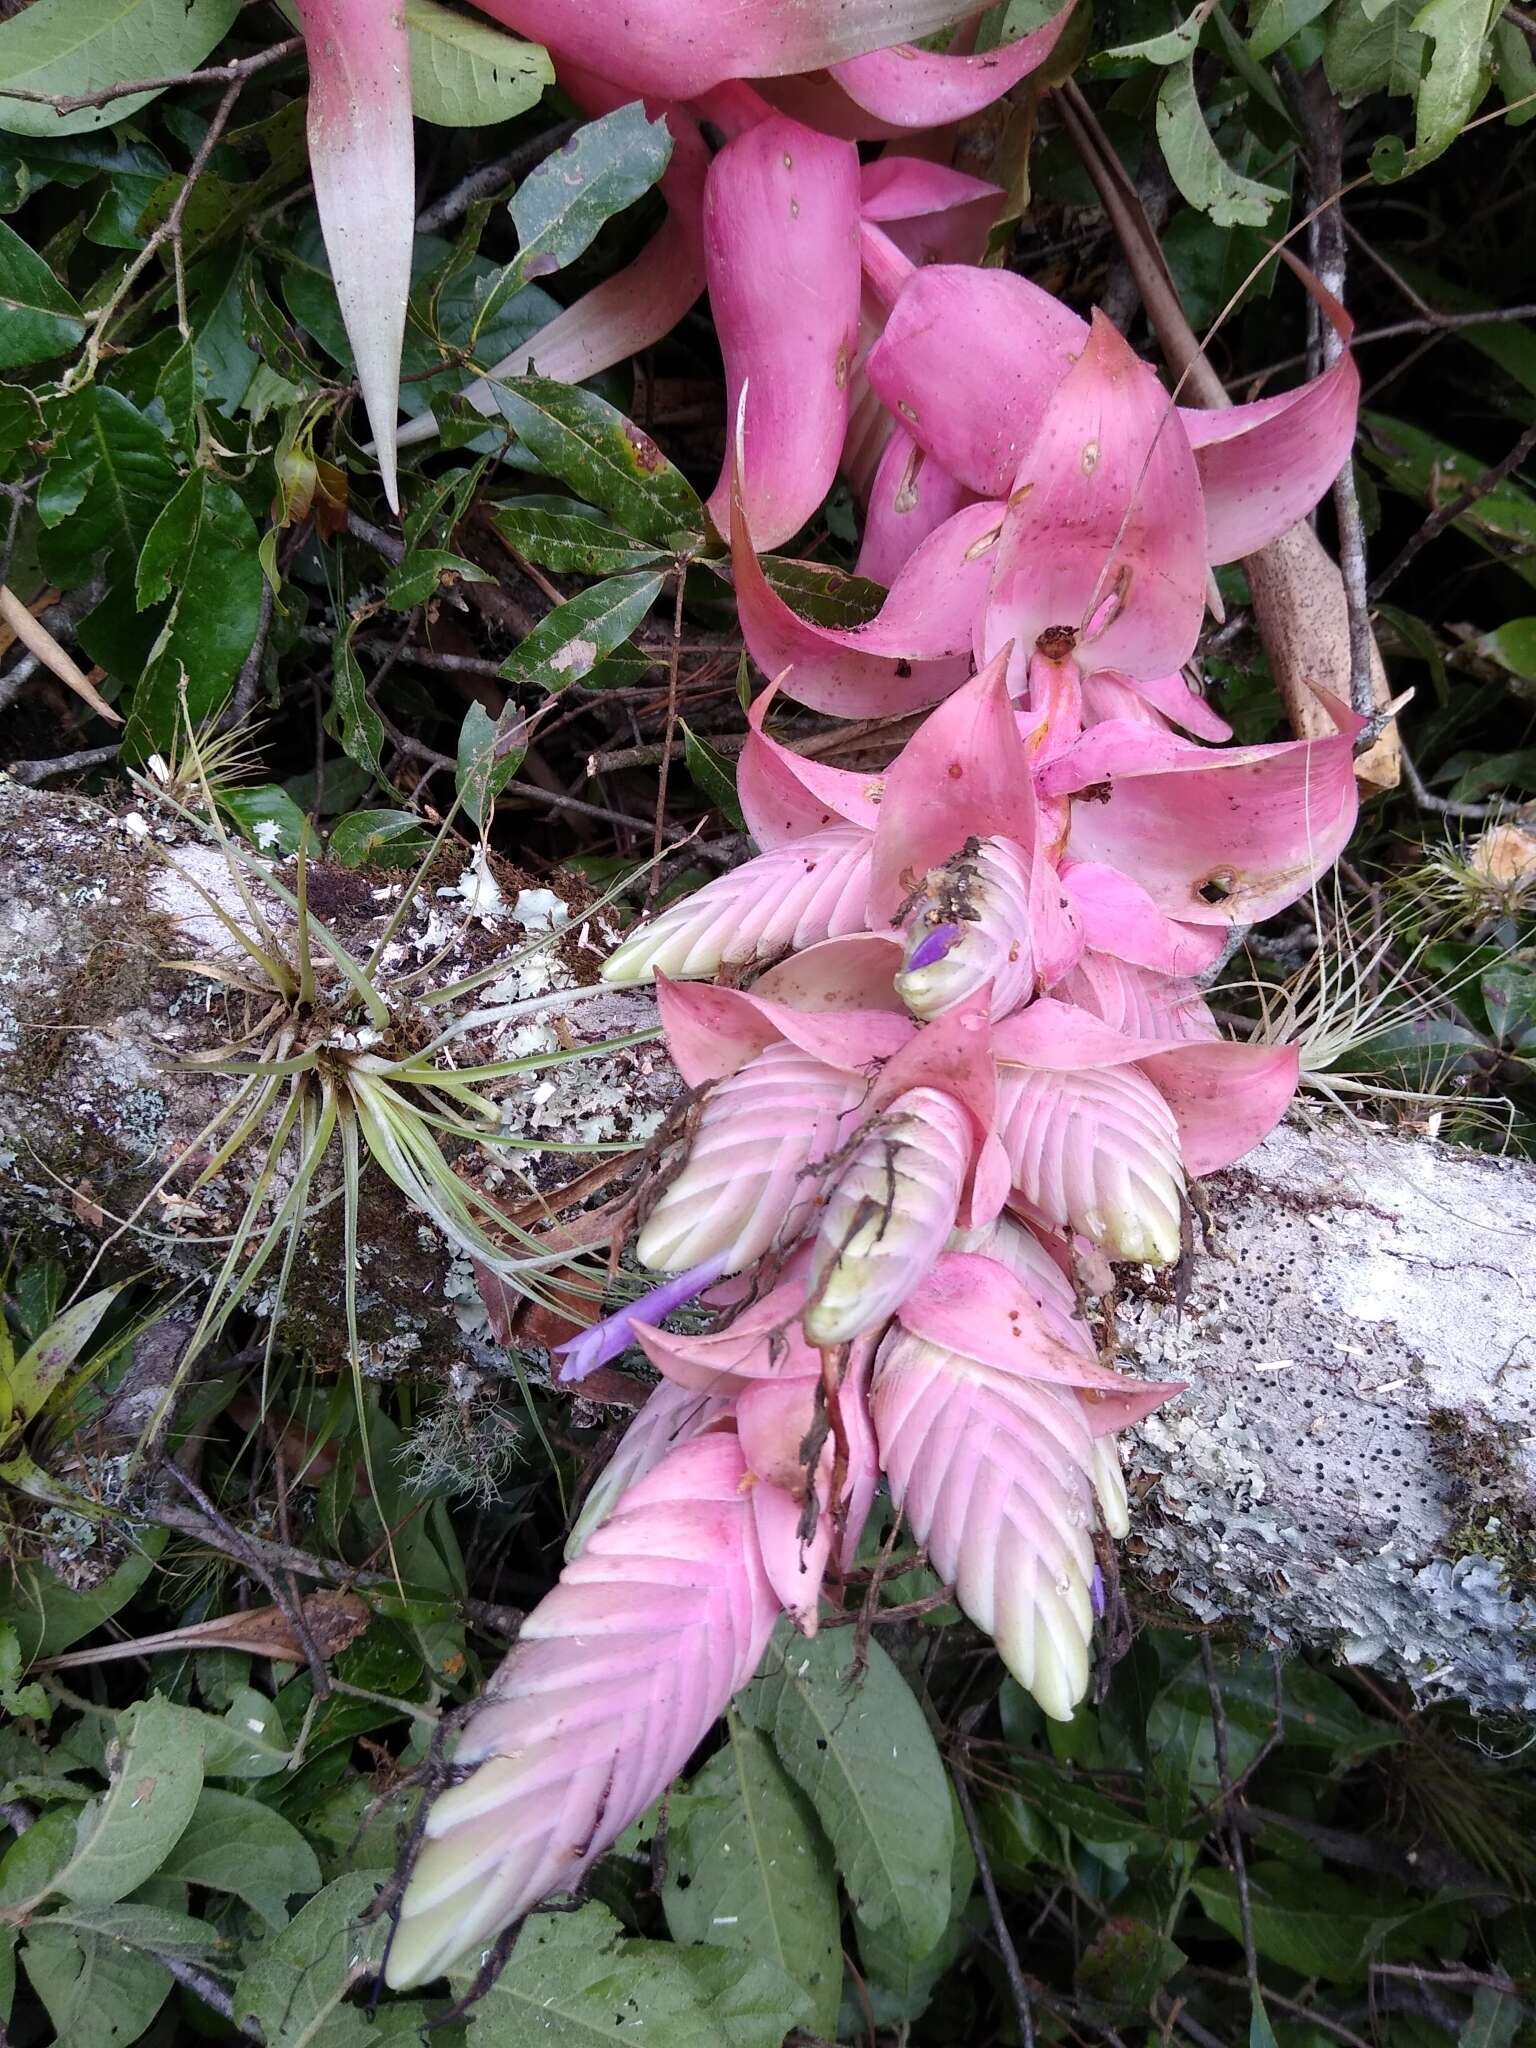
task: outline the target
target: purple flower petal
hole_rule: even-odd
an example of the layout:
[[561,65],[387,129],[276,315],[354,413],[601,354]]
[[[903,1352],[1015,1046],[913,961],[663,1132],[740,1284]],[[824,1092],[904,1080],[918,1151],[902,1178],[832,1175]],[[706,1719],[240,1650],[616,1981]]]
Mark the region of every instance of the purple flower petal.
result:
[[905,964],[905,971],[912,974],[935,964],[946,956],[961,934],[960,925],[953,923],[946,923],[936,927],[925,936],[913,951]]
[[1106,1605],[1105,1585],[1102,1570],[1096,1563],[1094,1567],[1091,1582],[1091,1597],[1095,1615],[1102,1618]]
[[723,1254],[696,1265],[583,1331],[580,1335],[555,1349],[554,1356],[561,1359],[560,1384],[576,1384],[626,1350],[635,1340],[631,1326],[632,1318],[653,1325],[703,1292],[720,1274],[726,1261]]

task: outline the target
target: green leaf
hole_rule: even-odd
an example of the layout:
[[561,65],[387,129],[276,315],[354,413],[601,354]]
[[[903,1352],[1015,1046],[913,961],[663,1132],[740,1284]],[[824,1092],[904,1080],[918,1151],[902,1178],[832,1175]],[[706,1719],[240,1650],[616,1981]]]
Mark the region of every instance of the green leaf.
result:
[[606,579],[554,608],[524,640],[501,667],[499,674],[514,685],[536,685],[552,693],[587,679],[602,660],[615,652],[644,619],[662,590],[662,575],[652,572]]
[[536,1914],[529,1918],[503,1973],[470,2014],[467,2048],[525,2048],[534,2040],[543,2048],[609,2048],[631,2036],[673,2048],[734,2048],[719,2021],[711,2015],[677,1949],[665,1942],[623,1938],[618,1921],[604,1906],[592,1903],[571,1914]]
[[53,1320],[43,1332],[7,1369],[9,1404],[23,1424],[35,1418],[77,1364],[103,1318],[121,1291],[121,1284],[115,1284],[71,1305]]
[[203,1752],[194,1716],[156,1694],[129,1707],[117,1718],[119,1748],[108,1790],[81,1815],[75,1853],[56,1881],[56,1889],[76,1903],[110,1903],[128,1896],[158,1870],[179,1839],[196,1807],[203,1783]]
[[120,559],[114,566],[124,572],[136,558],[153,525],[182,482],[162,429],[121,394],[107,387],[87,386],[67,400],[38,494],[38,516],[46,533],[40,547],[46,569],[69,587],[84,580],[93,558],[104,549]]
[[43,438],[42,416],[37,401],[29,391],[17,385],[0,383],[0,476],[10,471],[24,452],[30,457],[30,443]]
[[662,1896],[668,1927],[677,1943],[706,1943],[767,1956],[809,1995],[809,2029],[824,2036],[833,2033],[840,1999],[842,1971],[836,1880],[824,1837],[804,1797],[789,1780],[768,1741],[733,1714],[727,1717],[727,1742],[670,1805],[667,1839],[667,1877]]
[[445,585],[459,582],[482,583],[494,580],[489,572],[451,551],[431,548],[417,548],[410,551],[388,580],[382,593],[384,602],[393,610],[408,611],[428,601]]
[[1198,9],[1175,29],[1143,40],[1110,48],[1100,53],[1104,59],[1142,59],[1159,66],[1179,64],[1192,57],[1198,45],[1208,10]]
[[1328,82],[1347,106],[1376,91],[1412,95],[1417,91],[1427,45],[1425,39],[1410,26],[1418,0],[1387,0],[1387,6],[1368,5],[1366,0],[1338,0],[1330,19],[1323,61]]
[[510,546],[532,561],[559,573],[599,576],[647,567],[662,558],[657,549],[635,545],[592,511],[555,497],[525,497],[498,505],[491,512],[492,523]]
[[106,1935],[76,1934],[44,1922],[31,1926],[21,1955],[26,1972],[54,2027],[57,2041],[71,2048],[126,2048],[150,2026],[172,1988],[174,1978],[162,1964]]
[[1536,1042],[1536,970],[1511,962],[1495,968],[1482,977],[1480,987],[1492,1034],[1499,1042],[1520,1053]]
[[676,1947],[673,1952],[691,1980],[696,1994],[733,2048],[781,2048],[787,2034],[806,2028],[811,2007],[808,1995],[798,1983],[768,1957],[701,1945]]
[[[1384,1937],[1412,1908],[1405,1898],[1399,1910],[1377,1906],[1364,1886],[1329,1874],[1272,1860],[1251,1864],[1248,1874],[1254,1941],[1261,1955],[1306,1977],[1318,1976],[1337,1983],[1353,1983],[1364,1977],[1367,1960]],[[1242,1939],[1242,1918],[1235,1876],[1230,1871],[1210,1869],[1197,1872],[1191,1885],[1207,1915],[1230,1936]]]
[[879,610],[887,594],[884,587],[867,578],[818,564],[770,555],[760,564],[772,589],[800,616],[820,625],[851,629],[869,622]]
[[140,611],[170,598],[170,607],[133,697],[124,743],[138,755],[173,744],[180,729],[183,686],[187,719],[198,726],[222,706],[253,644],[259,624],[263,576],[257,554],[258,534],[244,503],[230,485],[199,468],[191,475],[162,513],[146,539],[137,569],[136,598]]
[[293,856],[306,839],[307,822],[303,813],[285,789],[275,783],[247,787],[216,790],[216,798],[220,811],[232,820],[244,836],[261,852],[284,858]]
[[472,702],[462,723],[457,750],[457,789],[468,816],[482,829],[488,825],[497,796],[516,772],[526,752],[526,724],[516,703],[510,699],[494,722],[479,701]]
[[476,319],[476,330],[526,284],[565,268],[585,252],[607,220],[639,199],[663,174],[672,155],[673,141],[664,119],[650,120],[638,100],[584,126],[531,170],[508,203],[520,243],[515,258],[486,287]]
[[1493,24],[1492,46],[1497,82],[1502,96],[1510,109],[1504,125],[1511,128],[1522,126],[1536,118],[1536,55],[1523,32],[1511,18],[1501,14]]
[[165,1545],[166,1531],[156,1529],[143,1532],[138,1545],[108,1579],[87,1591],[75,1592],[43,1565],[13,1559],[0,1577],[0,1617],[14,1625],[26,1660],[58,1654],[118,1611],[140,1589]]
[[252,1798],[215,1788],[205,1788],[183,1833],[160,1870],[163,1876],[241,1897],[267,1924],[281,1928],[287,1922],[286,1901],[296,1893],[313,1894],[320,1888],[321,1875],[316,1855],[295,1827],[275,1811]]
[[1218,226],[1263,226],[1283,194],[1277,188],[1254,181],[1234,170],[1219,153],[1196,95],[1191,56],[1166,69],[1157,97],[1156,130],[1170,174],[1186,202],[1209,215]]
[[1258,62],[1267,61],[1299,31],[1326,11],[1331,0],[1264,0],[1253,17],[1248,46],[1250,55]]
[[70,351],[82,341],[86,329],[78,304],[45,262],[7,225],[0,221],[0,369],[10,369],[46,360]]
[[954,1823],[946,1774],[921,1708],[887,1653],[871,1642],[863,1675],[855,1677],[856,1647],[849,1629],[826,1630],[807,1643],[785,1621],[776,1632],[760,1674],[739,1698],[742,1718],[769,1736],[791,1778],[809,1798],[833,1847],[836,1863],[856,1912],[870,1927],[888,1930],[914,1959],[930,1952],[948,1924]]
[[686,722],[681,722],[686,765],[693,780],[701,792],[736,829],[744,829],[745,821],[738,797],[735,773],[729,761],[690,729]]
[[15,1626],[8,1622],[0,1622],[0,1710],[8,1716],[47,1720],[51,1712],[51,1697],[39,1683],[21,1685],[22,1663],[20,1644]]
[[1474,1992],[1472,2013],[1458,2034],[1457,2048],[1511,2048],[1524,2016],[1523,2004],[1514,1994],[1490,1985],[1479,1985]]
[[1523,680],[1536,681],[1536,617],[1524,617],[1511,620],[1501,627],[1478,637],[1472,644],[1472,651],[1502,668],[1511,675]]
[[416,814],[401,810],[382,809],[353,812],[338,820],[331,832],[328,846],[331,857],[345,867],[357,869],[372,865],[393,868],[414,866],[429,849],[433,836]]
[[1491,76],[1487,44],[1488,32],[1501,10],[1502,0],[1429,0],[1413,18],[1413,30],[1429,38],[1432,46],[1429,64],[1417,91],[1415,111],[1415,142],[1404,167],[1415,171],[1441,154],[1460,133],[1486,91]]
[[94,1935],[135,1948],[190,1959],[214,1954],[226,1944],[213,1927],[182,1912],[139,1900],[99,1905],[71,1905],[54,1911],[31,1925],[62,1928],[78,1934]]
[[366,2048],[376,2037],[366,2011],[343,2002],[352,1987],[379,1967],[390,1923],[383,1917],[364,1922],[363,1916],[380,1887],[377,1873],[351,1872],[317,1892],[285,1929],[263,1945],[235,1985],[232,2013],[236,2022],[256,2021],[267,2048]]
[[[88,0],[38,0],[0,28],[0,78],[11,86],[49,95],[76,97],[125,80],[171,76],[197,68],[233,25],[242,0]],[[121,122],[157,96],[146,91],[62,116],[48,106],[0,96],[0,129],[45,139],[79,134]]]
[[[1481,460],[1398,418],[1371,412],[1362,414],[1364,452],[1394,488],[1431,507],[1445,502],[1482,475],[1486,466]],[[1482,494],[1452,522],[1455,529],[1476,541],[1525,581],[1536,586],[1536,496],[1512,479],[1505,479]]]
[[492,391],[502,415],[545,470],[562,481],[582,499],[609,512],[628,535],[672,549],[685,537],[688,545],[697,545],[705,527],[704,507],[682,474],[665,458],[653,440],[615,408],[583,387],[532,376],[495,384]]
[[877,2025],[897,2027],[920,2018],[929,2005],[941,1980],[963,1953],[971,1936],[965,1913],[977,1876],[976,1862],[958,1804],[951,1787],[954,1841],[949,1890],[949,1916],[944,1935],[927,1955],[914,1961],[903,1949],[895,1928],[871,1929],[864,1921],[858,1924],[859,1955]]
[[553,64],[542,46],[516,38],[492,24],[458,14],[432,0],[405,0],[410,49],[412,113],[431,124],[458,127],[482,127],[509,120],[535,106],[554,78]]
[[382,756],[386,738],[384,724],[368,698],[365,676],[352,644],[356,625],[350,621],[333,643],[333,683],[332,706],[338,729],[337,735],[346,754],[387,789],[391,786],[383,773]]
[[1116,2016],[1127,2019],[1146,2014],[1159,1991],[1186,1964],[1185,1952],[1161,1932],[1135,1916],[1120,1914],[1106,1921],[1083,1952],[1075,1968],[1078,1993]]
[[291,1754],[275,1703],[246,1685],[237,1689],[223,1718],[199,1714],[199,1727],[204,1747],[205,1773],[208,1777],[251,1779],[271,1777],[287,1769]]
[[1278,2042],[1264,2004],[1262,1994],[1258,1986],[1254,1985],[1251,1994],[1249,2037],[1249,2048],[1278,2048]]

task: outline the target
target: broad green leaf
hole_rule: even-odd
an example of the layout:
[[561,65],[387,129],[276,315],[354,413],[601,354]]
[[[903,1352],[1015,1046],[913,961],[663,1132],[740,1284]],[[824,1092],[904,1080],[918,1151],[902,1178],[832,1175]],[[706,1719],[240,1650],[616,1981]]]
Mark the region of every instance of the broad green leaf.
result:
[[314,1852],[291,1822],[253,1798],[206,1786],[183,1833],[160,1870],[164,1876],[240,1897],[269,1924],[281,1928],[287,1921],[286,1901],[297,1893],[312,1894],[320,1888],[321,1873]]
[[237,1981],[232,2002],[236,2024],[252,2019],[259,2026],[267,2048],[367,2048],[377,2037],[363,2008],[344,2003],[352,1987],[379,1967],[390,1923],[382,1917],[366,1922],[363,1917],[380,1887],[377,1873],[352,1872],[320,1890],[282,1931],[263,1944]]
[[56,1881],[57,1890],[76,1903],[110,1903],[128,1896],[159,1869],[178,1840],[196,1808],[203,1781],[203,1752],[196,1717],[156,1694],[125,1709],[118,1719],[118,1746],[108,1790],[81,1815],[74,1854]]
[[0,369],[11,369],[65,354],[80,343],[86,330],[78,304],[45,262],[11,228],[0,221]]
[[42,1814],[27,1831],[16,1838],[0,1858],[0,1905],[15,1906],[46,1898],[58,1873],[67,1865],[75,1840],[75,1816],[65,1808],[58,1807]]
[[45,568],[67,586],[84,580],[93,558],[104,549],[112,555],[114,574],[126,574],[158,517],[177,491],[181,481],[171,449],[161,428],[123,395],[107,387],[91,385],[74,394],[63,407],[59,427],[38,492],[38,515],[44,530],[40,550]]
[[6,475],[24,454],[30,459],[30,443],[43,438],[42,418],[37,401],[30,392],[17,385],[0,384],[0,476]]
[[7,1366],[9,1402],[23,1423],[33,1419],[79,1361],[101,1321],[121,1291],[118,1283],[71,1305],[59,1315],[26,1351]]
[[386,736],[383,723],[368,698],[364,673],[353,646],[354,625],[350,622],[333,642],[333,684],[332,705],[339,740],[346,754],[380,783],[390,788],[381,763]]
[[183,686],[186,717],[197,726],[221,707],[253,644],[260,619],[262,573],[257,553],[258,535],[250,514],[232,487],[204,469],[194,471],[151,529],[139,560],[135,593],[140,610],[170,599],[170,607],[134,695],[124,743],[141,754],[172,745],[181,726]]
[[[954,1845],[950,1874],[948,1921],[943,1935],[927,1955],[914,1961],[904,1949],[897,1928],[872,1929],[862,1920],[858,1925],[859,1958],[877,2025],[899,2027],[920,2018],[930,2004],[941,1980],[963,1953],[970,1938],[965,1912],[977,1877],[976,1861],[958,1804],[951,1787]],[[848,2029],[840,2027],[838,2032],[846,2038]],[[857,2022],[862,2032],[862,2013]]]
[[345,867],[356,869],[371,865],[395,868],[414,866],[430,847],[433,835],[418,815],[403,810],[383,809],[353,812],[338,820],[329,836],[329,855]]
[[1472,644],[1473,651],[1507,671],[1511,675],[1523,680],[1536,681],[1536,616],[1512,619],[1499,628],[1478,637]]
[[588,679],[601,661],[616,651],[644,619],[661,592],[663,577],[652,572],[605,579],[551,610],[502,665],[499,674],[516,686],[536,685],[552,693]]
[[199,1728],[204,1747],[206,1777],[252,1779],[271,1777],[287,1769],[291,1754],[275,1703],[249,1686],[238,1687],[223,1718],[199,1714]]
[[843,1981],[836,1882],[827,1845],[812,1810],[788,1777],[767,1740],[729,1714],[726,1743],[670,1805],[667,1841],[667,1876],[662,1899],[670,1932],[678,1943],[706,1943],[768,1957],[810,1995],[810,2030],[826,2036],[834,2028]]
[[1132,1915],[1120,1914],[1106,1921],[1082,1953],[1076,1965],[1076,1985],[1079,1993],[1100,2007],[1127,2019],[1146,2014],[1160,1989],[1186,1964],[1185,1952],[1159,1930]]
[[534,1914],[527,1922],[505,1970],[470,2014],[468,2048],[577,2048],[609,2047],[630,2037],[672,2048],[733,2048],[721,2024],[712,2017],[677,1949],[665,1942],[623,1938],[619,1923],[603,1905],[589,1904],[572,1914]]
[[913,1959],[931,1952],[948,1922],[954,1823],[947,1776],[920,1706],[891,1660],[876,1642],[868,1645],[866,1669],[856,1678],[854,1636],[849,1629],[829,1629],[807,1642],[785,1622],[777,1629],[761,1671],[737,1703],[744,1721],[768,1735],[787,1771],[811,1802],[831,1843],[838,1870],[861,1922],[890,1933]]
[[56,1909],[30,1924],[62,1929],[78,1935],[91,1935],[132,1947],[190,1959],[214,1954],[228,1945],[215,1929],[181,1911],[138,1900],[97,1905],[71,1904]]
[[1324,67],[1329,84],[1348,106],[1378,90],[1410,95],[1417,91],[1427,47],[1426,39],[1411,27],[1418,0],[1387,0],[1385,7],[1368,6],[1365,0],[1336,0],[1324,49]]
[[1460,775],[1452,786],[1450,794],[1454,801],[1477,801],[1496,791],[1515,789],[1525,793],[1536,791],[1536,749],[1523,749],[1507,754],[1482,757]]
[[[1361,415],[1364,452],[1394,488],[1431,507],[1444,503],[1482,475],[1486,463],[1397,417],[1370,412]],[[1456,529],[1478,542],[1526,582],[1536,585],[1536,495],[1508,477],[1481,495],[1452,522]]]
[[1492,1034],[1499,1042],[1518,1052],[1524,1052],[1536,1043],[1536,970],[1510,962],[1495,968],[1482,977],[1480,987]]
[[561,480],[582,499],[609,512],[627,534],[671,549],[681,542],[697,545],[705,526],[704,510],[695,492],[648,435],[607,402],[581,387],[532,376],[496,384],[492,390],[502,415],[547,472]]
[[[85,0],[36,0],[0,28],[0,79],[11,86],[49,95],[78,96],[127,80],[172,76],[198,67],[233,25],[242,0]],[[146,91],[60,117],[50,106],[0,96],[0,129],[50,139],[99,129],[124,120],[157,96]]]
[[16,1974],[16,1950],[17,1932],[13,1926],[0,1925],[0,2026],[10,2022],[14,2000]]
[[471,703],[462,724],[457,749],[457,788],[465,810],[477,827],[487,826],[498,794],[516,772],[526,752],[525,722],[516,702],[509,700],[498,719],[493,721],[478,700]]
[[14,1624],[0,1621],[0,1712],[9,1717],[23,1717],[39,1720],[48,1720],[52,1705],[50,1696],[39,1683],[21,1684],[22,1660],[19,1639]]
[[77,1934],[43,1921],[30,1927],[20,1956],[26,1973],[52,2021],[58,2043],[73,2048],[127,2048],[150,2026],[172,1988],[174,1978],[162,1964],[106,1935]]
[[657,549],[636,545],[590,510],[555,497],[527,497],[499,504],[491,512],[492,523],[509,545],[530,560],[558,573],[600,576],[647,567],[661,558]]
[[1141,59],[1159,66],[1178,64],[1191,57],[1198,46],[1207,11],[1198,9],[1175,29],[1140,41],[1115,46],[1101,53],[1106,60]]
[[460,583],[481,583],[494,580],[488,571],[449,550],[429,548],[412,549],[386,583],[382,594],[384,602],[392,609],[408,612],[431,599],[442,587]]
[[243,835],[261,852],[284,858],[293,856],[305,840],[307,825],[304,815],[290,795],[278,784],[266,784],[216,791],[216,798],[220,811],[233,820]]
[[74,1592],[42,1564],[14,1560],[0,1576],[0,1617],[14,1625],[26,1660],[58,1654],[97,1627],[127,1603],[144,1583],[167,1540],[165,1530],[145,1530],[136,1547],[104,1582],[86,1591]]
[[1154,1859],[1166,1854],[1170,1846],[1167,1836],[1100,1792],[1044,1762],[1019,1758],[1014,1761],[1012,1773],[1026,1801],[1059,1827],[1063,1828],[1112,1870],[1124,1873],[1133,1858]]
[[554,78],[552,61],[540,45],[521,40],[486,21],[456,13],[432,0],[406,0],[406,18],[410,44],[412,110],[419,119],[437,125],[479,128],[511,119],[536,105]]
[[1472,2012],[1458,2035],[1457,2048],[1511,2048],[1525,2016],[1525,2010],[1520,1999],[1512,1993],[1487,1984],[1477,1986],[1474,1993]]
[[1510,110],[1504,124],[1511,128],[1522,126],[1536,118],[1536,53],[1525,35],[1512,18],[1503,15],[1494,20],[1492,48],[1499,90]]
[[781,2048],[787,2035],[803,2033],[808,2028],[811,2001],[800,1984],[767,1956],[703,1945],[676,1945],[673,1951],[689,1977],[698,1996],[732,2048]]
[[1431,40],[1431,57],[1416,96],[1414,146],[1407,156],[1406,169],[1415,171],[1434,159],[1458,136],[1486,91],[1491,76],[1487,40],[1490,28],[1501,11],[1502,0],[1429,0],[1413,18],[1413,29]]
[[869,579],[818,564],[770,555],[760,564],[771,587],[796,613],[818,625],[850,629],[868,623],[879,610],[887,594],[883,586]]
[[726,758],[682,722],[681,726],[687,767],[693,780],[700,791],[735,828],[743,830],[745,822],[738,797],[735,773]]
[[1250,54],[1257,62],[1267,61],[1295,34],[1327,10],[1330,0],[1263,0],[1253,18],[1248,46]]
[[[1308,1977],[1317,1976],[1337,1983],[1354,1983],[1364,1977],[1367,1960],[1382,1938],[1413,1909],[1405,1897],[1398,1909],[1374,1903],[1366,1887],[1330,1874],[1270,1860],[1251,1864],[1248,1874],[1254,1940],[1260,1955]],[[1228,1934],[1241,1940],[1242,1920],[1235,1876],[1228,1870],[1204,1869],[1195,1874],[1192,1887],[1207,1915]]]
[[1157,97],[1156,130],[1170,174],[1186,202],[1209,215],[1218,226],[1263,226],[1283,194],[1275,187],[1262,184],[1237,172],[1221,155],[1207,125],[1195,90],[1192,56],[1167,67]]
[[663,119],[650,120],[638,99],[582,127],[562,145],[534,166],[510,199],[509,208],[520,241],[516,257],[486,286],[475,322],[475,332],[526,284],[564,268],[583,254],[607,220],[636,201],[663,175],[672,154],[673,139]]

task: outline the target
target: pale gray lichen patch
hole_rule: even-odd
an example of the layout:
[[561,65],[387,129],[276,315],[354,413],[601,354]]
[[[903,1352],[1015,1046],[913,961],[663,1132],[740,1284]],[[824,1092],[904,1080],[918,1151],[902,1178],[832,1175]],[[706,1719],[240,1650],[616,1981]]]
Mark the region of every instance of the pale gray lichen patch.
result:
[[1150,1294],[1121,1306],[1120,1337],[1141,1370],[1188,1380],[1190,1390],[1147,1421],[1127,1445],[1133,1485],[1143,1497],[1131,1548],[1139,1571],[1206,1620],[1241,1616],[1264,1639],[1331,1644],[1339,1656],[1405,1678],[1424,1697],[1456,1696],[1491,1711],[1536,1707],[1536,1587],[1488,1556],[1466,1554],[1436,1416],[1448,1410],[1498,1428],[1509,1449],[1509,1483],[1528,1506],[1536,1476],[1536,1233],[1528,1219],[1528,1179],[1517,1165],[1409,1138],[1284,1127],[1239,1168],[1211,1182],[1221,1255],[1200,1260],[1184,1314]]

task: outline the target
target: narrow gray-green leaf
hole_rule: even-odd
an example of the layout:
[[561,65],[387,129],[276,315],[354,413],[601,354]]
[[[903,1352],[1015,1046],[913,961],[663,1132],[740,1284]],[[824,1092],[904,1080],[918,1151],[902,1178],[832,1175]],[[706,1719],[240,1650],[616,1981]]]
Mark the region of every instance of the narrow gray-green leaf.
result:
[[1223,159],[1209,130],[1195,90],[1192,56],[1166,69],[1158,94],[1156,112],[1157,133],[1170,174],[1186,202],[1209,215],[1217,226],[1263,226],[1272,208],[1284,196],[1278,189],[1244,177]]
[[737,793],[736,777],[729,762],[682,721],[686,765],[693,780],[703,795],[719,809],[728,822],[738,829],[743,829],[745,821]]
[[386,737],[383,723],[368,698],[365,678],[352,644],[354,628],[350,623],[333,643],[333,709],[339,728],[337,735],[346,754],[388,789],[381,762]]
[[663,578],[657,573],[644,573],[606,579],[553,609],[503,664],[499,674],[514,685],[536,685],[554,693],[587,678],[602,660],[614,652],[641,623],[660,594]]
[[828,1630],[807,1643],[784,1622],[776,1633],[759,1676],[739,1698],[741,1716],[769,1736],[790,1776],[810,1800],[833,1846],[836,1863],[859,1918],[874,1927],[888,1929],[914,1959],[929,1953],[942,1934],[949,1918],[953,1839],[952,1804],[945,1771],[921,1708],[890,1658],[873,1642],[861,1677],[854,1677],[855,1645],[848,1630]]
[[462,723],[457,752],[457,788],[465,810],[478,828],[487,825],[497,796],[516,772],[526,752],[525,722],[516,703],[509,700],[498,719],[493,721],[479,701],[472,702]]
[[589,510],[579,509],[562,500],[545,497],[517,499],[492,508],[492,522],[509,545],[532,561],[557,573],[600,576],[644,568],[659,560],[658,549],[636,545]]
[[726,1743],[671,1804],[667,1840],[667,1877],[662,1901],[674,1940],[737,1949],[772,1960],[809,1994],[811,2032],[833,2034],[843,1985],[836,1880],[826,1840],[805,1798],[790,1781],[767,1739],[729,1714]]
[[54,275],[46,262],[9,226],[0,221],[0,369],[13,369],[69,352],[83,339],[85,328],[78,303]]
[[111,1903],[126,1897],[156,1872],[173,1849],[196,1808],[203,1781],[203,1752],[194,1717],[157,1694],[126,1709],[118,1718],[118,1749],[108,1790],[80,1816],[76,1847],[70,1861],[54,1882],[56,1890],[77,1903]]
[[[196,68],[229,30],[240,10],[241,0],[83,0],[38,0],[0,28],[0,77],[7,85],[47,95],[79,96],[128,80],[173,76]],[[0,128],[24,135],[53,138],[84,133],[122,121],[157,96],[145,91],[61,116],[48,105],[0,96]]]
[[253,644],[258,627],[263,580],[255,525],[242,500],[229,484],[200,468],[191,475],[148,534],[138,566],[136,593],[140,609],[171,597],[170,609],[136,689],[124,742],[138,755],[173,743],[181,722],[181,694],[184,679],[187,718],[199,725],[222,705]]
[[695,492],[647,434],[604,400],[581,387],[531,375],[491,387],[500,412],[541,465],[585,500],[609,512],[628,535],[672,549],[682,539],[696,544],[706,525],[703,507]]

